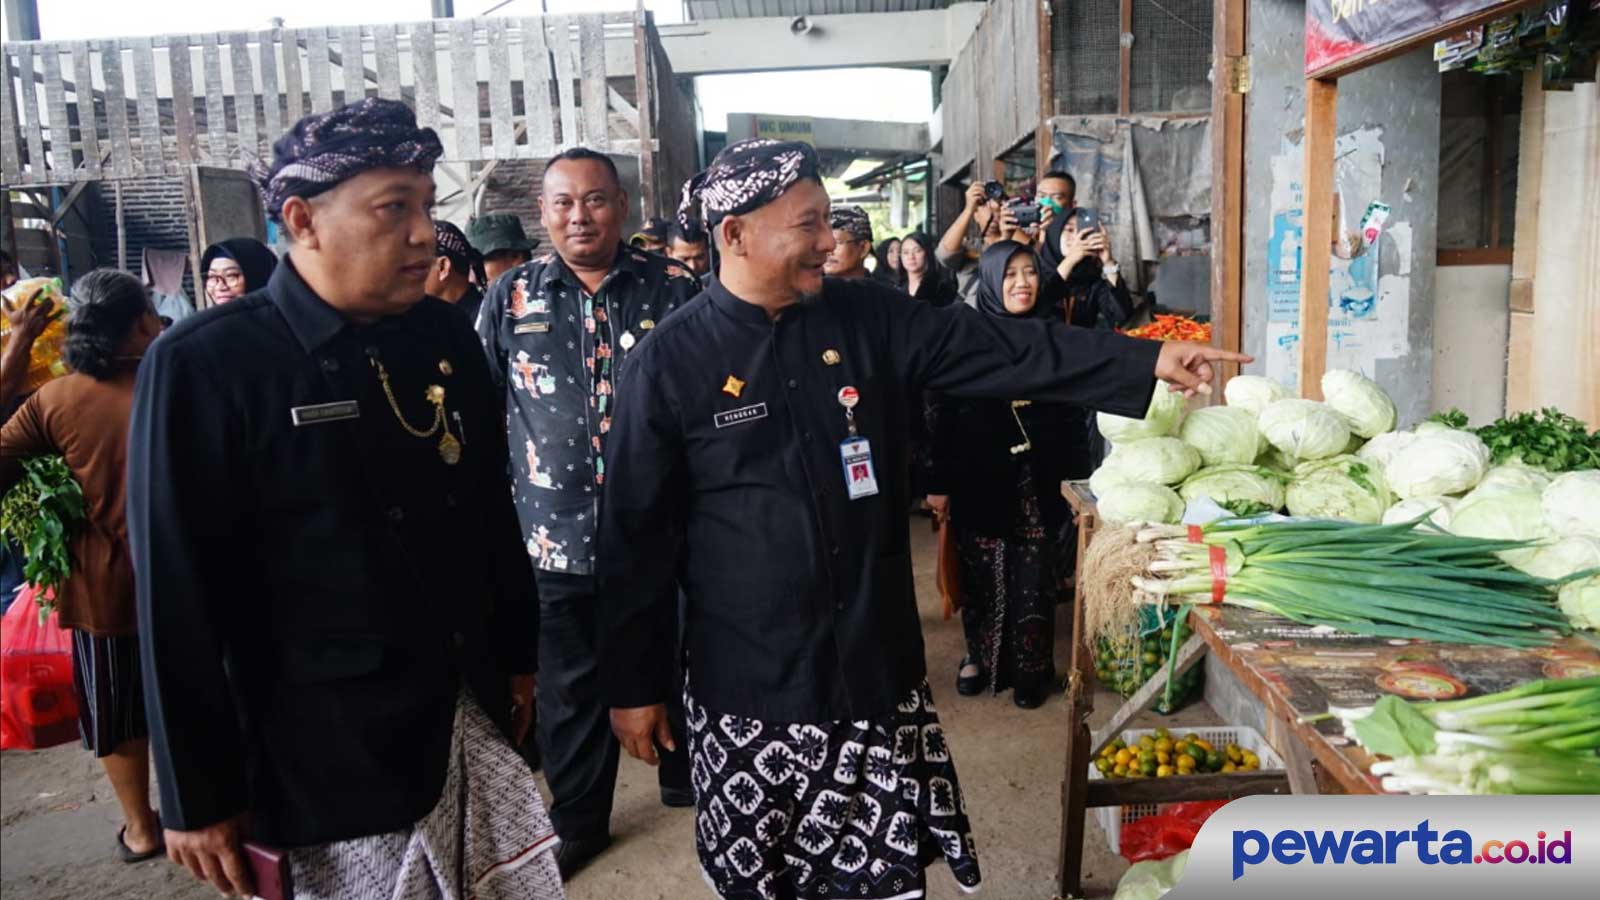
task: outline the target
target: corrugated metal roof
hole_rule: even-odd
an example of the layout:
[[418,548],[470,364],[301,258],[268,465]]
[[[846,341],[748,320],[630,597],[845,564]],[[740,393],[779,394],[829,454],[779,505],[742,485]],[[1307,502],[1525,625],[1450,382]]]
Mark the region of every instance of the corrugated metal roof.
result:
[[691,19],[698,20],[738,18],[812,16],[884,12],[899,12],[938,9],[948,6],[951,0],[690,0],[686,3]]

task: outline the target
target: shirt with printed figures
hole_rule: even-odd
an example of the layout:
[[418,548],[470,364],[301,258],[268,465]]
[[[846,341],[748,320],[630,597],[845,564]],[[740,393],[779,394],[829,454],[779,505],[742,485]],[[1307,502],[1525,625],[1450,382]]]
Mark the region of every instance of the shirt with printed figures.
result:
[[605,473],[604,450],[612,419],[617,376],[624,358],[671,312],[700,292],[702,286],[683,267],[664,257],[621,246],[610,272],[592,295],[557,254],[542,255],[496,280],[484,298],[476,325],[506,405],[512,489],[527,551],[537,569],[577,575],[595,575],[595,534]]

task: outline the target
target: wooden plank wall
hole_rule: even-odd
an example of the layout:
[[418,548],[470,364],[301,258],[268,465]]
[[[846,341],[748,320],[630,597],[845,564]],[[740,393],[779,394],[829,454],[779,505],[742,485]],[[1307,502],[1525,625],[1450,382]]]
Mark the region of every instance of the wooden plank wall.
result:
[[972,163],[970,178],[990,178],[993,161],[1036,133],[1040,123],[1040,80],[1038,66],[1041,42],[1049,42],[1049,34],[1042,34],[1036,0],[992,0],[975,32],[951,65],[942,88],[943,152],[945,174],[953,176]]
[[[575,144],[629,155],[644,152],[637,125],[614,113],[607,77],[640,79],[639,71],[606,71],[605,41],[634,31],[633,13],[590,13],[547,17],[462,19],[414,23],[127,38],[91,42],[7,42],[0,56],[10,76],[0,108],[0,183],[22,186],[181,173],[192,164],[239,169],[264,152],[300,115],[371,95],[404,99],[418,109],[420,123],[442,130],[447,160],[464,162],[546,157]],[[97,83],[107,87],[99,115],[89,85]],[[654,112],[683,111],[675,101]]]

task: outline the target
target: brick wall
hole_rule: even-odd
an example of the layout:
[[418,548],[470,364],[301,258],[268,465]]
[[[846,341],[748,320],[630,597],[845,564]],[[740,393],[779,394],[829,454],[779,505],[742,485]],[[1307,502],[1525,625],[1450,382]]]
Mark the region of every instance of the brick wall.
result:
[[490,175],[480,210],[485,214],[499,212],[511,213],[519,216],[528,235],[540,243],[535,253],[551,249],[548,236],[539,219],[537,202],[546,163],[536,160],[509,160],[499,164]]
[[[187,214],[181,177],[174,176],[125,179],[122,183],[124,220],[128,270],[136,274],[142,273],[142,251],[147,247],[188,252]],[[92,236],[93,253],[103,266],[116,265],[117,239],[115,213],[115,189],[109,182],[102,182],[84,195],[95,194]],[[192,271],[185,275],[184,289],[192,301],[196,299]]]

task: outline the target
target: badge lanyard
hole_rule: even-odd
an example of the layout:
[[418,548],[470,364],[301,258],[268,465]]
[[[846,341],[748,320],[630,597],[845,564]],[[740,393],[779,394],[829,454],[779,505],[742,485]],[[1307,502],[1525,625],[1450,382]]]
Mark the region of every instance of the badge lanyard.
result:
[[848,435],[840,444],[841,459],[849,500],[855,500],[877,495],[879,491],[873,464],[870,442],[859,435],[855,421],[854,410],[860,399],[858,390],[851,385],[840,389],[837,395],[837,402],[844,408]]

